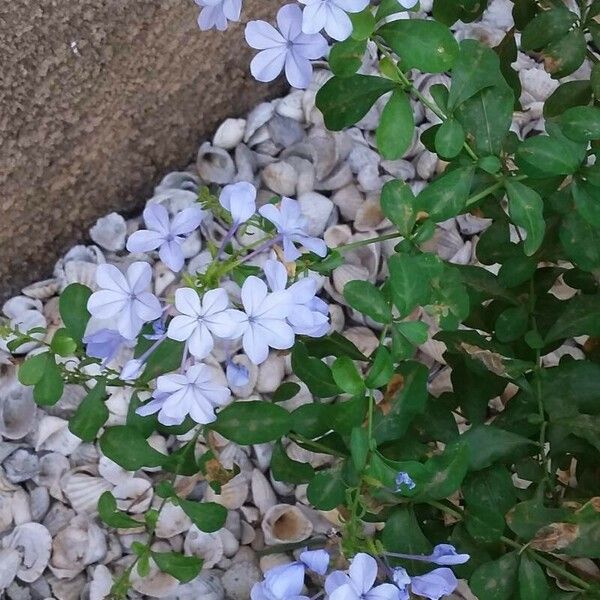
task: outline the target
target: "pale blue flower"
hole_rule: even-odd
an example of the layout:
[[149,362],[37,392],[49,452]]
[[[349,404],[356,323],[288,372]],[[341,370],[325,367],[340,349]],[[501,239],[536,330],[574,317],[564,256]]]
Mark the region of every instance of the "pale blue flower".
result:
[[242,0],[195,0],[196,4],[202,9],[198,17],[198,25],[200,29],[204,31],[214,28],[220,31],[226,30],[228,25],[228,21],[239,21],[242,4]]
[[398,492],[402,491],[402,486],[406,486],[410,490],[415,489],[416,485],[412,478],[405,472],[400,471],[396,476],[395,480],[396,490],[394,491]]
[[399,590],[406,595],[402,597],[408,597],[408,593],[406,591],[407,586],[411,584],[411,579],[407,572],[404,568],[398,567],[392,570],[392,580]]
[[124,337],[131,340],[136,338],[145,323],[159,318],[162,314],[162,309],[158,300],[153,294],[148,291],[152,277],[152,269],[146,262],[135,262],[129,266],[125,277],[114,265],[106,264],[98,265],[96,273],[96,281],[100,289],[91,295],[87,304],[88,311],[95,317],[101,319],[115,318],[118,331]]
[[418,1],[420,0],[398,0],[398,2],[403,8],[410,9],[417,5]]
[[340,41],[346,40],[351,34],[353,28],[351,20],[346,13],[354,13],[361,12],[365,7],[369,5],[369,0],[299,0],[301,4],[307,5],[303,12],[302,30],[305,34],[314,34],[324,29],[329,36],[334,39]]
[[244,365],[235,363],[230,358],[226,363],[226,376],[228,384],[233,387],[241,387],[245,385],[249,382],[249,371]]
[[205,215],[199,206],[192,206],[183,210],[171,220],[165,207],[159,204],[151,204],[142,212],[147,229],[134,232],[127,241],[127,249],[131,252],[147,252],[158,249],[160,258],[170,269],[176,272],[181,270],[185,261],[181,245],[188,235],[197,229]]
[[293,563],[272,568],[266,572],[264,580],[254,585],[251,591],[251,600],[309,600],[307,597],[301,594],[304,583],[305,569],[301,563],[295,562]]
[[328,48],[327,40],[319,33],[310,35],[302,32],[302,11],[296,4],[287,4],[280,8],[277,14],[277,23],[279,30],[268,23],[260,20],[248,22],[244,33],[249,46],[260,51],[251,62],[251,72],[254,78],[262,82],[268,82],[274,80],[285,69],[286,78],[293,87],[303,89],[309,86],[312,77],[313,69],[310,61],[324,56]]
[[285,261],[293,262],[302,255],[295,246],[296,242],[321,257],[325,257],[327,253],[327,246],[323,240],[309,236],[306,232],[308,224],[306,218],[302,215],[299,203],[291,198],[283,197],[279,208],[272,204],[266,204],[259,209],[260,214],[274,225],[283,243]]
[[308,277],[299,280],[287,288],[287,271],[282,263],[271,259],[266,261],[263,268],[269,287],[272,291],[286,291],[293,306],[287,318],[288,323],[292,326],[295,334],[313,337],[323,337],[329,330],[328,305],[316,296],[317,282],[314,278]]
[[247,182],[238,182],[238,183],[227,185],[222,190],[219,198],[219,202],[223,208],[230,212],[232,219],[232,224],[239,225],[247,221],[253,216],[256,211],[256,201],[257,191],[254,185]]
[[137,379],[142,372],[144,368],[145,364],[142,360],[136,359],[131,359],[126,363],[121,371],[120,375],[120,379],[124,381],[131,381]]
[[104,328],[85,336],[82,341],[86,346],[86,354],[91,357],[101,359],[104,366],[106,364],[115,357],[121,346],[129,342],[129,341],[121,335],[118,331],[110,329]]
[[386,555],[399,558],[424,562],[429,562],[443,566],[450,565],[464,564],[470,559],[470,555],[466,554],[458,554],[454,546],[447,544],[437,544],[430,555],[416,555],[391,552],[387,552]]
[[411,589],[414,594],[425,597],[429,600],[438,600],[444,596],[451,594],[456,589],[458,582],[453,572],[448,568],[438,568],[424,575],[412,577],[411,582]]
[[300,562],[306,566],[310,570],[318,574],[323,576],[327,571],[330,559],[329,553],[322,549],[316,550],[305,550],[300,553],[299,558]]
[[146,334],[142,337],[149,340],[156,340],[161,339],[165,336],[166,328],[163,318],[155,320],[152,324],[152,330],[153,330],[151,334]]

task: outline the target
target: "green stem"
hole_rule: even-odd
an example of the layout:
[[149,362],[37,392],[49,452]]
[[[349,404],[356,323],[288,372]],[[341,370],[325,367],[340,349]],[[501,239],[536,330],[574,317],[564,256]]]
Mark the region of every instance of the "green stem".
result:
[[345,458],[345,455],[315,441],[309,439],[299,434],[291,433],[287,435],[291,440],[297,443],[306,444],[304,445],[309,446],[316,452],[328,454],[332,454],[339,457]]
[[402,234],[398,232],[388,234],[362,240],[338,246],[334,249],[342,253],[350,250],[368,245],[374,243],[381,242],[402,237]]

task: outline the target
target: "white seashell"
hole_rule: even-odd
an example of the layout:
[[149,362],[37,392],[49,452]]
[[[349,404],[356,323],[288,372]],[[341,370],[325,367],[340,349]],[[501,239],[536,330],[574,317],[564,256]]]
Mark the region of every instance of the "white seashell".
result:
[[0,492],[0,533],[7,531],[13,522],[12,498],[13,494],[6,492]]
[[241,507],[240,511],[244,518],[249,524],[254,525],[258,523],[260,518],[260,514],[259,510],[255,507],[246,505]]
[[46,487],[51,495],[58,500],[63,500],[63,495],[60,483],[61,479],[65,473],[69,470],[70,466],[69,460],[63,455],[58,453],[51,453],[40,457],[38,474],[32,479],[37,485]]
[[154,294],[159,297],[163,297],[165,292],[177,279],[177,275],[162,262],[158,262],[153,268],[154,276]]
[[293,119],[300,122],[304,121],[304,113],[302,107],[302,98],[305,93],[301,90],[297,90],[290,93],[278,101],[275,106],[275,112],[280,115]]
[[325,178],[315,181],[315,189],[321,191],[331,191],[338,190],[352,182],[353,178],[352,172],[346,163],[339,163]]
[[271,118],[274,112],[274,107],[272,103],[268,102],[264,102],[256,106],[247,116],[246,123],[246,127],[244,135],[244,142],[247,142],[259,128],[266,124]]
[[171,503],[167,503],[163,508],[158,518],[156,526],[156,536],[160,538],[170,538],[186,531],[192,526],[192,521],[185,513],[182,508]]
[[124,249],[127,230],[127,226],[124,218],[117,213],[113,212],[97,220],[95,224],[90,230],[90,237],[100,247],[109,251],[116,252]]
[[76,516],[67,527],[61,530],[55,537],[52,544],[52,554],[49,566],[55,576],[62,579],[72,579],[87,566],[96,562],[103,560],[107,552],[106,536],[99,526],[85,516]]
[[304,136],[304,131],[301,125],[297,120],[277,114],[276,114],[266,123],[270,138],[278,148],[287,148],[303,140]]
[[17,380],[13,373],[5,377],[0,377],[0,435],[6,439],[15,440],[22,438],[32,431],[35,424],[36,413],[37,411],[33,398],[32,388],[21,385]]
[[294,494],[294,490],[295,486],[284,482],[275,480],[273,477],[272,471],[269,471],[269,480],[274,490],[280,497],[285,496],[290,496]]
[[279,161],[271,164],[264,168],[261,174],[262,180],[267,187],[272,191],[277,194],[285,196],[291,196],[295,195],[298,179],[298,175],[293,167],[290,163],[283,161]]
[[198,172],[203,180],[209,183],[227,184],[233,181],[235,174],[235,166],[230,154],[221,148],[212,146],[209,142],[205,142],[199,148],[196,165],[197,165]]
[[272,456],[273,450],[273,445],[270,443],[264,443],[262,444],[253,445],[253,448],[255,456],[255,461],[259,469],[263,472],[267,470],[270,464]]
[[248,372],[248,382],[242,386],[236,386],[229,384],[229,386],[233,394],[238,398],[248,398],[252,393],[256,385],[258,377],[258,367],[250,361],[245,354],[239,354],[232,357],[231,361],[235,364],[240,365],[246,368]]
[[64,265],[63,275],[60,279],[61,285],[61,290],[63,290],[69,285],[73,283],[79,283],[88,287],[94,291],[97,289],[96,276],[97,265],[93,263],[75,260],[67,262]]
[[18,551],[11,548],[0,549],[0,592],[4,591],[14,580],[17,574],[21,561],[21,557]]
[[105,403],[105,404],[109,411],[109,418],[106,424],[108,426],[122,425],[125,423],[127,416],[132,394],[132,388],[109,388],[110,394]]
[[192,191],[184,189],[166,189],[160,192],[156,191],[154,196],[147,201],[146,206],[153,204],[160,204],[164,206],[172,217],[174,216],[183,210],[196,204],[198,195],[196,191]]
[[25,296],[15,296],[6,301],[3,305],[2,311],[7,318],[12,319],[17,319],[24,313],[31,310],[40,312],[43,306],[39,300]]
[[378,200],[368,199],[358,208],[354,222],[354,228],[358,231],[363,232],[376,230],[391,225],[385,218],[381,210],[380,204]]
[[101,478],[86,473],[82,468],[77,468],[65,474],[62,478],[61,483],[64,493],[70,504],[77,514],[95,515],[97,511],[97,504],[100,497],[105,491],[112,491],[113,485]]
[[98,474],[112,484],[117,485],[125,483],[133,478],[133,473],[128,471],[127,471],[105,456],[100,456],[98,463]]
[[320,453],[316,453],[305,449],[293,442],[291,442],[286,449],[288,456],[293,460],[303,463],[307,463],[316,469],[332,463],[334,458],[330,455]]
[[[277,147],[271,142],[269,130],[265,124],[256,130],[256,131],[251,138],[246,141],[248,146],[257,150],[264,150],[264,152],[256,152],[258,166],[264,166],[271,163],[273,161],[273,157],[277,152]],[[267,161],[261,164],[261,160],[265,160]],[[255,148],[258,146],[263,148]]]
[[242,546],[246,546],[252,543],[255,537],[255,531],[253,527],[245,521],[241,521],[241,530],[242,528],[240,543],[241,541]]
[[154,193],[155,195],[163,192],[183,190],[190,191],[196,193],[200,184],[200,182],[196,174],[188,171],[175,171],[167,174],[155,188]]
[[378,346],[379,344],[378,338],[375,335],[371,330],[365,327],[354,327],[346,329],[343,333],[344,337],[345,337],[355,344],[360,351],[367,356],[371,355]]
[[271,545],[300,542],[306,539],[312,534],[313,526],[310,521],[297,507],[285,504],[280,504],[272,507],[265,513],[262,523],[262,530],[264,534],[266,544]]
[[55,278],[51,278],[31,284],[22,289],[22,293],[28,297],[40,300],[46,300],[57,294],[60,288],[60,282]]
[[142,578],[135,567],[131,574],[130,579],[131,585],[133,589],[141,594],[154,598],[165,598],[170,596],[175,593],[179,586],[178,580],[166,573],[161,572],[152,559],[150,559],[150,566],[149,573]]
[[321,237],[326,227],[332,216],[334,209],[334,205],[332,201],[326,197],[316,192],[308,192],[297,196],[301,211],[307,222],[306,233],[311,236]]
[[209,569],[215,566],[223,557],[223,542],[221,537],[216,533],[206,533],[201,531],[193,524],[187,533],[184,543],[184,550],[186,555],[192,555],[203,559],[205,568]]
[[235,536],[231,531],[226,528],[222,528],[216,533],[221,539],[223,550],[223,555],[229,558],[235,555],[239,548],[239,543]]
[[342,307],[336,304],[329,304],[329,314],[331,326],[331,331],[341,332],[345,326],[345,316],[344,311]]
[[403,181],[407,181],[413,179],[416,173],[415,168],[412,163],[406,160],[400,159],[398,160],[387,160],[381,162],[381,166],[386,172],[394,177]]
[[38,523],[26,523],[15,527],[11,534],[2,540],[2,548],[16,550],[22,555],[22,561],[17,573],[17,578],[27,583],[31,583],[40,577],[44,571],[49,561],[52,543],[52,539],[48,530],[42,525]]
[[258,372],[256,384],[256,391],[259,393],[274,393],[282,383],[285,372],[285,359],[277,353],[271,352],[268,357],[267,360],[258,367]]
[[355,184],[349,184],[336,191],[331,198],[333,202],[338,208],[342,218],[348,221],[352,221],[354,220],[359,209],[362,205],[364,201],[364,196]]
[[250,596],[250,591],[255,583],[259,582],[262,578],[262,574],[256,563],[249,561],[233,563],[230,568],[224,574],[222,580],[223,586],[228,598],[232,600],[247,600]]
[[369,279],[369,273],[367,269],[361,266],[349,264],[345,264],[334,269],[332,273],[332,278],[333,286],[336,292],[341,295],[343,292],[345,285],[350,281],[359,280],[363,280],[365,281]]
[[100,564],[95,567],[89,589],[89,600],[103,600],[109,595],[114,582],[113,581],[112,575],[108,568],[104,565]]
[[[313,533],[328,535],[332,530],[332,522],[322,511],[318,511],[314,509],[306,504],[296,504],[297,508],[310,520],[313,525]],[[335,522],[340,525],[339,519],[336,517]]]
[[71,579],[60,579],[52,574],[48,574],[45,578],[51,589],[51,598],[57,600],[80,600],[82,596],[86,582],[86,578],[82,573]]
[[43,525],[47,528],[51,535],[55,535],[72,521],[76,515],[74,511],[63,504],[59,502],[55,502],[50,508],[43,521]]
[[25,448],[17,448],[8,458],[3,461],[3,465],[6,479],[11,483],[20,483],[29,480],[36,476],[39,471],[39,459],[37,455]]
[[234,477],[228,482],[221,487],[221,493],[217,495],[210,486],[206,489],[204,499],[209,502],[216,502],[222,505],[229,510],[234,510],[239,509],[243,505],[247,498],[249,490],[248,480],[243,472]]
[[81,440],[69,431],[68,426],[68,421],[52,416],[44,416],[41,420],[38,427],[38,434],[35,447],[36,452],[47,451],[60,453],[68,456],[81,444]]
[[270,509],[277,504],[277,498],[269,482],[259,469],[255,469],[252,473],[251,484],[253,503],[263,515]]
[[236,148],[234,153],[235,163],[237,170],[236,181],[246,181],[254,184],[254,174],[257,168],[257,162],[254,153],[244,144],[239,144]]
[[353,147],[347,159],[349,166],[354,174],[358,174],[365,166],[374,166],[376,170],[381,160],[379,154],[363,143],[353,144]]
[[428,180],[432,178],[436,170],[438,162],[437,155],[427,150],[426,150],[421,153],[416,162],[416,170],[419,177],[424,180]]
[[32,518],[30,500],[29,496],[24,489],[20,488],[13,493],[12,500],[12,512],[15,525],[22,525],[20,524],[31,522]]
[[[26,333],[32,329],[37,328],[45,329],[47,326],[47,321],[44,315],[37,310],[25,310],[16,317],[11,319],[9,324],[11,329]],[[26,354],[37,348],[40,344],[35,341],[23,343],[12,351],[13,354]],[[30,335],[31,338],[42,341],[45,337],[43,332],[37,332]],[[3,346],[3,349],[7,349],[5,344],[16,337],[11,334],[6,340],[0,339],[0,346]]]
[[313,191],[316,177],[315,173],[315,169],[312,163],[306,159],[295,156],[289,156],[286,160],[294,169],[297,175],[296,194],[299,195]]
[[465,213],[465,214],[457,216],[456,219],[460,232],[465,235],[474,235],[486,230],[492,224],[492,219],[478,217],[469,213]]
[[274,553],[261,556],[259,562],[259,566],[263,574],[275,567],[289,564],[293,561],[287,554],[279,553]]
[[343,245],[349,242],[352,236],[352,231],[348,225],[333,225],[324,232],[324,240],[329,248],[335,248],[341,245]]
[[225,594],[221,580],[221,573],[218,571],[207,571],[203,570],[200,575],[190,582],[179,586],[177,590],[177,600],[224,600]]
[[31,490],[29,502],[30,504],[30,520],[40,522],[45,516],[48,511],[50,504],[50,497],[47,488],[43,487],[37,487]]
[[117,501],[117,505],[118,509],[133,514],[142,513],[149,509],[153,498],[153,489],[151,481],[141,478],[132,478],[115,486],[112,492]]
[[241,143],[243,139],[246,126],[246,119],[240,119],[228,118],[218,127],[213,138],[213,145],[227,150],[231,150]]

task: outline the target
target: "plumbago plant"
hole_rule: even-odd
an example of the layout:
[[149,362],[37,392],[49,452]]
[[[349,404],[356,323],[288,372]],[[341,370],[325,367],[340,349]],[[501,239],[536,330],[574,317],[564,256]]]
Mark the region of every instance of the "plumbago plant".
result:
[[[83,384],[90,390],[70,421],[70,430],[88,443],[98,439],[102,453],[129,471],[159,466],[165,474],[155,491],[162,501],[140,518],[123,511],[108,491],[99,499],[99,517],[110,527],[147,531],[146,543],[134,543],[131,565],[114,583],[113,597],[124,597],[134,568],[143,577],[155,566],[186,583],[199,575],[201,559],[152,549],[158,514],[168,504],[178,505],[201,531],[214,532],[223,526],[228,512],[218,503],[188,499],[177,489],[175,477],[199,475],[218,493],[237,472],[221,466],[212,431],[239,445],[273,444],[271,471],[277,481],[307,485],[307,499],[317,510],[338,512],[340,525],[327,537],[315,537],[282,549],[299,551],[297,562],[272,569],[252,590],[252,600],[301,600],[309,580],[310,595],[338,600],[396,600],[416,596],[437,599],[453,591],[460,576],[481,600],[520,598],[530,600],[600,597],[600,585],[589,562],[600,558],[600,303],[600,168],[596,163],[600,130],[599,1],[566,4],[558,0],[514,0],[514,26],[495,49],[473,40],[456,41],[449,28],[456,20],[473,21],[487,8],[484,0],[434,0],[432,20],[403,12],[417,6],[410,0],[305,0],[279,9],[276,28],[260,20],[246,24],[246,40],[258,51],[250,68],[257,80],[270,81],[283,70],[292,85],[306,88],[312,76],[311,60],[326,56],[333,75],[316,94],[326,127],[335,131],[354,125],[385,95],[376,137],[377,148],[385,159],[400,159],[415,136],[410,99],[419,101],[441,121],[422,134],[422,144],[448,163],[444,171],[416,196],[404,181],[387,181],[381,192],[381,208],[393,227],[384,235],[332,249],[308,234],[296,200],[278,197],[256,210],[256,190],[249,182],[200,192],[197,205],[174,216],[157,204],[144,211],[145,227],[127,241],[130,252],[154,252],[175,272],[184,266],[179,243],[211,218],[226,224],[229,232],[203,272],[183,276],[183,286],[163,303],[147,291],[152,273],[146,262],[132,262],[125,274],[109,265],[99,265],[96,292],[77,284],[66,287],[59,300],[64,327],[20,366],[19,377],[43,407],[59,401],[65,383]],[[389,276],[381,285],[352,280],[343,291],[347,303],[381,328],[379,347],[368,357],[339,333],[329,333],[326,301],[318,297],[314,274],[328,274],[351,248],[389,240],[398,241],[387,261]],[[296,396],[300,386],[287,381],[268,398],[231,402],[228,385],[245,384],[248,372],[229,356],[225,364],[227,382],[209,359],[214,346],[238,348],[255,364],[263,363],[270,349],[291,354],[292,371],[307,385],[315,400],[290,412],[277,404]],[[518,49],[544,61],[546,69],[559,80],[589,61],[592,77],[561,83],[543,106],[547,132],[522,139],[510,131],[513,112],[519,109],[520,82],[511,66]],[[454,265],[425,250],[437,224],[467,213],[490,219],[476,246],[477,265]],[[429,369],[415,359],[416,348],[431,335],[421,310],[435,320],[435,340],[443,342],[453,390],[435,398],[428,391]],[[201,29],[224,29],[240,16],[241,0],[199,0]],[[106,394],[120,386],[132,391],[126,423],[107,427]],[[317,469],[291,459],[285,451],[289,440],[308,450],[336,457],[334,465]],[[451,86],[434,85],[426,98],[411,83],[416,73],[450,73]],[[177,439],[169,456],[158,452],[146,441],[154,431]],[[134,357],[121,372],[111,369],[111,357],[124,345],[134,346]],[[4,328],[13,352],[41,334]],[[367,49],[380,55],[378,75],[359,74]],[[257,241],[241,247],[234,235],[252,229]],[[577,342],[582,359],[576,360],[560,348]],[[555,352],[563,358],[551,368],[544,357]],[[321,29],[336,42],[329,50]],[[100,319],[111,325],[90,329]]]

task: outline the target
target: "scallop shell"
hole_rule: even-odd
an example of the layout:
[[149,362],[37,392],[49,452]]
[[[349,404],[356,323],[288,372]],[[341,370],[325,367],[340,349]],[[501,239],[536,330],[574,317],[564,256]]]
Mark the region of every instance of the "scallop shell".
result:
[[251,487],[253,503],[259,510],[262,515],[266,514],[271,508],[277,504],[277,498],[269,482],[259,469],[253,469],[251,481]]
[[0,377],[0,435],[7,439],[16,440],[23,438],[34,429],[37,409],[33,399],[32,388],[21,385],[13,374],[5,377]]
[[156,536],[160,538],[170,538],[189,530],[192,525],[192,521],[190,519],[180,507],[168,502],[163,508],[159,515],[156,527]]
[[118,509],[133,514],[143,513],[150,508],[153,497],[153,489],[151,481],[141,478],[132,478],[115,486],[112,492],[117,501],[117,505]]
[[68,421],[52,416],[44,416],[39,423],[35,448],[36,452],[47,451],[60,453],[68,456],[81,444],[81,440],[69,431],[68,425]]
[[21,290],[24,295],[34,299],[43,300],[48,299],[57,294],[60,288],[60,282],[55,278],[52,278],[44,280],[29,285]]
[[232,600],[247,600],[250,596],[250,591],[254,585],[262,579],[262,574],[256,563],[251,561],[243,561],[232,564],[223,576],[222,580],[223,586],[228,598]]
[[220,537],[224,556],[229,558],[235,555],[239,549],[239,542],[233,533],[229,529],[225,528],[221,528],[216,534]]
[[76,515],[74,511],[63,504],[59,502],[55,502],[50,508],[43,521],[43,525],[47,528],[51,535],[55,535],[72,521]]
[[216,502],[222,505],[229,510],[234,510],[238,509],[243,505],[247,498],[249,490],[248,480],[245,474],[241,473],[234,477],[228,482],[221,487],[221,494],[216,494],[213,489],[209,486],[206,491],[204,499],[209,502]]
[[308,192],[298,196],[298,200],[301,211],[306,220],[307,224],[306,230],[309,235],[317,237],[321,237],[330,221],[334,215],[334,203],[328,198],[316,192]]
[[127,225],[124,218],[117,213],[113,212],[97,220],[93,227],[89,231],[91,239],[99,246],[104,249],[115,252],[125,249],[125,242],[127,231]]
[[262,530],[264,534],[266,544],[271,545],[291,543],[298,543],[308,538],[312,534],[313,526],[310,521],[297,507],[285,504],[280,504],[272,507],[265,513],[262,523]]
[[227,150],[231,150],[241,143],[243,139],[246,126],[246,119],[227,118],[217,129],[213,138],[213,145]]
[[233,181],[235,174],[235,166],[231,157],[228,152],[218,147],[212,146],[209,142],[205,142],[200,146],[196,162],[198,171],[202,179],[209,183],[227,184]]
[[113,461],[103,455],[98,462],[98,471],[99,475],[109,482],[114,485],[124,484],[133,478],[133,473],[125,470]]
[[112,575],[108,568],[104,565],[97,565],[94,569],[92,578],[89,589],[89,600],[104,600],[104,598],[108,597],[114,582],[113,581]]
[[179,586],[177,590],[177,600],[224,600],[225,594],[221,580],[222,573],[218,571],[205,571],[203,570],[200,575],[190,582]]
[[109,491],[113,489],[113,485],[106,481],[101,477],[97,477],[85,472],[82,468],[77,468],[65,474],[61,481],[62,488],[67,499],[77,514],[95,515],[97,511],[97,504],[100,497],[105,491]]
[[18,551],[10,548],[8,549],[0,549],[0,592],[4,591],[14,580],[17,574],[21,561],[21,557]]
[[49,561],[52,543],[52,539],[48,530],[41,524],[32,522],[23,524],[15,527],[11,534],[2,540],[2,545],[4,549],[11,549],[16,550],[22,554],[22,562],[17,572],[17,578],[27,583],[31,583],[40,577],[44,571]]
[[18,319],[24,312],[32,310],[40,312],[42,309],[42,304],[39,300],[25,296],[15,296],[6,301],[3,305],[2,311],[7,318],[12,319]]
[[6,492],[0,492],[0,533],[7,531],[11,526],[13,522],[13,518],[12,503],[13,494]]
[[275,112],[280,115],[285,116],[300,122],[304,121],[304,113],[302,109],[302,98],[304,93],[303,90],[295,90],[279,100],[275,104]]
[[20,525],[32,521],[30,498],[28,494],[24,489],[20,488],[13,493],[12,500],[12,508],[13,518],[15,525]]
[[46,487],[51,495],[58,500],[63,500],[64,497],[60,483],[62,477],[70,468],[69,460],[64,455],[57,453],[51,453],[40,457],[38,474],[34,477],[34,481],[37,485]]
[[150,559],[150,567],[148,575],[141,577],[135,567],[130,577],[131,587],[141,594],[154,598],[163,598],[171,596],[175,593],[179,586],[178,580],[166,573],[161,572],[152,559]]
[[209,569],[215,566],[223,557],[223,542],[221,537],[216,533],[206,533],[201,531],[193,524],[185,536],[184,547],[185,555],[192,555],[203,559],[203,564],[205,568]]
[[86,578],[83,573],[78,575],[72,579],[60,579],[49,573],[45,578],[48,582],[52,591],[52,598],[59,600],[80,600],[86,585]]

